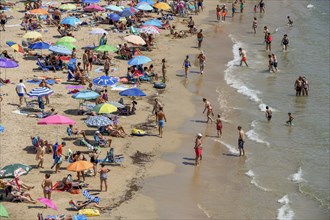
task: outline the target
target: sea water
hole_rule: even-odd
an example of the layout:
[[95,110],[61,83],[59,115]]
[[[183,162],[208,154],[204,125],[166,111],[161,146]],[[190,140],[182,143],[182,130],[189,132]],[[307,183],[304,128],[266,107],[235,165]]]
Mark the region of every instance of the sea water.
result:
[[[203,164],[197,168],[191,167],[193,156],[187,157],[187,147],[193,145],[193,140],[180,150],[165,157],[178,165],[176,173],[169,176],[156,178],[148,183],[146,193],[155,198],[161,218],[266,219],[328,219],[330,206],[329,165],[329,27],[329,1],[277,0],[279,1],[266,1],[266,14],[253,13],[253,2],[247,3],[243,14],[236,14],[234,18],[228,18],[225,23],[214,24],[214,33],[207,35],[203,47],[208,59],[204,77],[195,99],[196,103],[204,96],[213,104],[215,114],[221,113],[224,122],[223,135],[220,139],[215,136],[214,126],[188,122],[189,130],[184,131],[192,139],[197,131],[210,136],[204,140]],[[272,51],[277,57],[279,64],[277,73],[269,73],[268,68],[268,54],[265,50],[263,32],[263,26],[267,26],[273,35]],[[225,33],[230,38],[233,46],[225,72],[219,72],[216,64],[222,52],[222,42],[216,38]],[[310,84],[310,93],[308,97],[295,97],[294,81],[301,75],[305,75]],[[241,125],[246,133],[247,139],[246,144],[247,158],[237,157],[237,125]],[[240,57],[238,51],[240,47],[247,51],[249,67],[239,66]],[[288,52],[283,52],[280,43],[284,34],[289,35],[290,43]],[[264,112],[267,105],[273,110],[273,118],[269,123],[266,119]],[[285,122],[288,118],[287,112],[291,112],[294,118],[294,125],[288,127]],[[255,15],[258,20],[257,34],[253,34],[252,21]],[[292,28],[287,25],[287,15],[294,21]],[[230,161],[230,166],[221,163],[222,157]],[[194,92],[196,83],[191,83],[190,90]],[[200,77],[195,76],[195,80],[201,81]],[[226,169],[226,172],[221,173],[217,171]]]

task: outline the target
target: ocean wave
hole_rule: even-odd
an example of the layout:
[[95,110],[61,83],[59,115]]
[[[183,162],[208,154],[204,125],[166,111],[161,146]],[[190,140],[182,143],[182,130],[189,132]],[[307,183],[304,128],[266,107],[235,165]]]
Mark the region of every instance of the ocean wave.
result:
[[289,205],[290,201],[287,194],[277,201],[283,205],[278,209],[277,215],[277,219],[280,220],[289,220],[293,219],[293,218],[295,214],[292,209],[291,209]]
[[260,103],[258,107],[260,111],[265,112],[266,108],[267,105],[272,111],[273,112],[278,112],[280,111],[264,103]]
[[209,218],[211,218],[211,216],[206,209],[202,207],[199,203],[197,203],[197,207],[202,210],[205,215]]
[[221,114],[222,121],[227,121],[229,120],[225,117],[227,117],[230,110],[229,107],[226,97],[228,97],[228,95],[224,94],[224,92],[220,90],[222,89],[217,88],[216,91],[218,95],[217,100],[218,105],[219,103],[219,108],[222,113]]
[[297,183],[308,182],[304,179],[303,178],[303,172],[301,168],[300,166],[297,172],[298,173],[295,173],[289,176],[288,179],[295,183]]
[[270,191],[270,189],[268,189],[259,185],[256,181],[255,179],[255,175],[253,171],[251,170],[250,170],[244,174],[246,175],[251,178],[251,179],[250,183],[257,187],[257,188],[262,190],[263,191]]
[[307,8],[310,9],[314,8],[314,5],[310,4],[309,5],[308,3]]
[[270,143],[264,140],[260,135],[260,134],[257,133],[256,129],[258,126],[258,122],[255,120],[251,122],[251,127],[254,129],[252,129],[247,132],[246,131],[246,136],[251,140],[261,144],[266,144],[264,145],[270,146]]
[[238,156],[239,152],[234,146],[233,146],[224,142],[224,141],[216,139],[212,139],[215,141],[223,145],[228,149],[230,153],[235,154],[237,154]]

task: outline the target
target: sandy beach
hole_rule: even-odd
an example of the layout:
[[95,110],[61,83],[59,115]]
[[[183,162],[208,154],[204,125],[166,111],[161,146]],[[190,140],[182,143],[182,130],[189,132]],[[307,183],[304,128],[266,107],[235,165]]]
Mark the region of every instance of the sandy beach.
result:
[[[109,188],[107,192],[98,192],[99,186],[99,177],[87,177],[85,182],[89,184],[88,190],[102,199],[101,205],[111,207],[111,211],[105,211],[98,219],[105,219],[111,218],[152,219],[157,218],[156,208],[152,199],[137,192],[142,186],[145,178],[169,174],[174,171],[175,165],[160,159],[165,152],[173,152],[180,147],[185,139],[183,134],[179,130],[187,119],[195,113],[195,106],[192,100],[193,95],[186,88],[181,79],[177,74],[185,55],[190,54],[194,56],[200,52],[195,48],[196,40],[195,36],[179,39],[170,39],[168,30],[163,30],[161,35],[156,37],[156,48],[149,52],[143,51],[143,55],[151,57],[157,73],[161,76],[161,59],[166,58],[168,79],[166,91],[155,90],[150,83],[142,83],[140,89],[146,92],[147,97],[137,99],[137,114],[119,118],[119,122],[129,134],[133,128],[143,124],[150,125],[150,134],[158,134],[155,122],[155,118],[152,114],[153,100],[156,96],[163,103],[168,122],[165,127],[164,137],[160,138],[156,136],[116,138],[112,138],[112,146],[117,154],[123,154],[125,158],[124,167],[110,166]],[[43,126],[37,125],[38,119],[14,113],[17,109],[18,98],[15,92],[15,86],[21,78],[29,91],[37,86],[26,83],[26,80],[46,75],[61,78],[61,83],[66,81],[67,71],[47,72],[36,70],[35,60],[24,59],[22,55],[18,53],[14,57],[19,61],[19,67],[15,69],[1,69],[2,78],[10,79],[10,83],[1,87],[1,93],[4,99],[1,103],[1,124],[6,128],[5,133],[1,135],[1,167],[13,163],[23,163],[36,167],[35,154],[31,145],[31,136],[39,136],[54,143],[58,132],[59,138],[67,139],[66,126]],[[50,209],[44,209],[41,203],[34,204],[2,202],[10,214],[10,219],[32,219],[36,219],[38,213],[49,214],[73,214],[77,212],[69,209],[69,200],[85,200],[82,194],[75,195],[67,192],[52,192],[52,199],[57,205],[57,211]],[[51,86],[55,93],[50,97],[50,103],[46,108],[55,108],[58,114],[65,115],[77,122],[75,126],[86,131],[88,139],[93,140],[94,130],[85,126],[84,121],[87,117],[77,115],[78,100],[71,99],[65,84],[60,83]],[[53,162],[50,154],[46,154],[45,158],[44,169],[34,169],[27,175],[19,177],[26,183],[36,187],[30,191],[32,198],[43,197],[41,185],[45,173],[50,173],[52,182],[58,181],[70,173],[65,168],[69,163],[64,162],[60,173],[54,174],[50,167]],[[12,55],[14,51],[6,45],[6,41],[11,40],[20,44],[24,31],[17,25],[21,23],[23,4],[18,2],[7,15],[14,17],[8,21],[6,32],[0,32],[1,44],[1,50],[5,49]],[[89,34],[93,27],[82,27],[79,31],[73,33],[76,39],[77,53],[78,60],[81,60],[84,46],[98,43],[98,37]],[[119,77],[126,74],[127,61],[114,59],[116,71],[110,75]],[[46,31],[41,32],[44,42],[54,43],[56,34],[56,27],[45,27]],[[208,10],[213,10],[214,4],[209,5],[202,14],[193,17],[199,28],[208,29],[210,25],[201,25],[202,21],[208,16]],[[122,38],[125,34],[110,33],[108,37],[109,44],[114,46],[125,42]],[[64,150],[81,151],[88,150],[83,146],[79,146],[79,142],[66,140],[67,145]],[[132,158],[138,152],[151,156],[149,160],[141,165],[135,162]],[[176,18],[173,22],[179,30],[187,30],[186,23],[182,22],[184,18]],[[109,100],[117,101],[120,97],[117,92],[109,91]],[[101,75],[93,71],[98,67],[93,67],[91,79]],[[106,149],[102,148],[100,158],[105,158]],[[108,26],[100,24],[101,28],[108,30]],[[132,100],[123,98],[126,103]]]

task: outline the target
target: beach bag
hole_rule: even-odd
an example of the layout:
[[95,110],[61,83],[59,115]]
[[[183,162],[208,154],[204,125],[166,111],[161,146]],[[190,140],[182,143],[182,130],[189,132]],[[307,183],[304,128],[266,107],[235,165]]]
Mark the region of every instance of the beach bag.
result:
[[83,210],[79,210],[79,215],[84,215],[88,217],[96,216],[100,216],[100,214],[99,210],[93,209],[81,209]]

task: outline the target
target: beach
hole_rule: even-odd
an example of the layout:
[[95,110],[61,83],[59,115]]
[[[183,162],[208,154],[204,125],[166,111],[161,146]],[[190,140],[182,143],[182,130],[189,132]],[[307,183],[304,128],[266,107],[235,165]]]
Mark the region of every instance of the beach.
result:
[[[204,38],[202,49],[207,58],[205,70],[202,76],[199,71],[198,54],[196,35],[180,39],[171,39],[169,30],[162,30],[161,34],[155,37],[156,45],[152,51],[142,51],[143,55],[150,57],[157,73],[161,76],[161,59],[166,58],[167,74],[166,90],[152,89],[152,83],[142,83],[139,88],[146,93],[146,97],[137,98],[136,115],[119,116],[119,123],[129,134],[133,128],[146,129],[151,136],[127,136],[123,138],[112,137],[112,146],[117,154],[123,154],[125,158],[123,166],[109,166],[108,192],[99,192],[99,176],[86,178],[89,192],[101,198],[101,205],[109,207],[94,219],[327,219],[329,215],[329,109],[329,83],[328,70],[329,48],[322,51],[322,60],[310,58],[327,43],[320,37],[317,43],[309,40],[316,36],[321,36],[330,29],[324,25],[329,15],[328,3],[315,3],[312,8],[307,2],[295,1],[289,3],[285,1],[272,2],[266,1],[266,14],[253,13],[253,8],[259,1],[245,2],[245,13],[236,13],[234,18],[228,15],[226,22],[216,22],[215,5],[226,3],[229,12],[231,3],[222,1],[204,2],[205,9],[198,16],[192,15],[198,30],[203,28]],[[78,123],[74,126],[84,130],[91,141],[96,130],[85,125],[86,116],[77,115],[79,101],[72,98],[65,84],[67,71],[47,72],[31,70],[37,67],[34,60],[24,59],[18,52],[14,57],[20,62],[17,69],[1,69],[1,78],[10,79],[10,83],[0,87],[3,100],[1,104],[1,125],[6,129],[0,136],[0,167],[13,163],[23,163],[34,167],[29,173],[20,177],[25,183],[36,187],[29,191],[33,198],[43,197],[41,183],[46,173],[50,173],[52,182],[59,181],[69,173],[75,177],[75,173],[66,170],[67,162],[63,162],[61,172],[54,175],[50,167],[53,163],[52,154],[45,154],[44,169],[37,168],[30,136],[40,136],[54,143],[57,137],[66,141],[67,145],[63,150],[86,151],[87,147],[79,145],[79,140],[67,139],[66,126],[37,125],[38,119],[17,113],[18,98],[15,91],[16,84],[22,78],[28,91],[38,86],[24,82],[29,79],[46,75],[61,78],[61,83],[51,86],[54,92],[46,109],[53,107],[59,114],[67,116]],[[84,201],[84,195],[53,191],[51,196],[58,210],[47,209],[40,203],[35,204],[17,203],[6,200],[1,201],[8,211],[11,219],[36,219],[39,212],[45,215],[76,214],[67,203],[71,200]],[[12,55],[14,51],[5,44],[8,39],[20,43],[24,32],[17,24],[21,22],[23,3],[18,3],[7,15],[15,18],[8,20],[6,32],[0,32],[1,50],[7,49]],[[262,28],[264,24],[268,26],[275,38],[272,52],[276,53],[280,64],[278,73],[268,73],[267,68],[267,53],[264,49]],[[324,96],[317,97],[312,91],[308,97],[296,97],[292,86],[296,78],[303,73],[313,84],[312,90],[318,85]],[[82,56],[84,46],[98,44],[99,37],[89,34],[93,27],[83,27],[74,33],[78,50],[78,61]],[[212,104],[215,116],[220,113],[223,123],[223,134],[220,139],[216,135],[215,124],[205,123],[203,98],[207,98]],[[163,104],[167,120],[163,138],[158,137],[158,131],[152,111],[155,97]],[[200,166],[194,166],[194,142],[197,133],[203,133],[203,159]],[[238,125],[242,126],[247,136],[245,157],[239,157],[237,147]],[[127,61],[114,58],[114,71],[109,75],[118,77],[126,75]],[[108,43],[113,46],[124,43],[123,37],[128,34],[108,32]],[[281,53],[280,38],[287,32],[292,41],[289,53]],[[55,42],[56,27],[50,27],[41,33],[45,42]],[[247,51],[249,67],[239,67],[240,58],[238,52],[240,47]],[[187,30],[186,18],[176,17],[171,23],[179,30]],[[183,62],[186,55],[190,56],[191,66],[188,78],[184,78]],[[272,108],[274,115],[271,123],[267,123],[264,114],[266,104]],[[284,125],[288,112],[292,112],[296,118],[292,127]],[[307,25],[311,28],[314,21],[320,26],[314,26],[314,32],[299,39]],[[117,101],[121,98],[116,91],[108,91],[109,100]],[[258,33],[254,35],[251,26],[254,15],[258,20]],[[311,63],[305,65],[300,55],[308,51]],[[288,13],[294,20],[294,25],[291,29],[285,24]],[[94,70],[98,67],[92,67],[91,79],[103,74]],[[312,21],[300,19],[301,13],[310,16]],[[108,149],[101,148],[100,159],[104,158]],[[124,103],[131,103],[131,99],[124,96]],[[278,18],[273,12],[283,10]],[[109,26],[99,25],[107,30]]]

